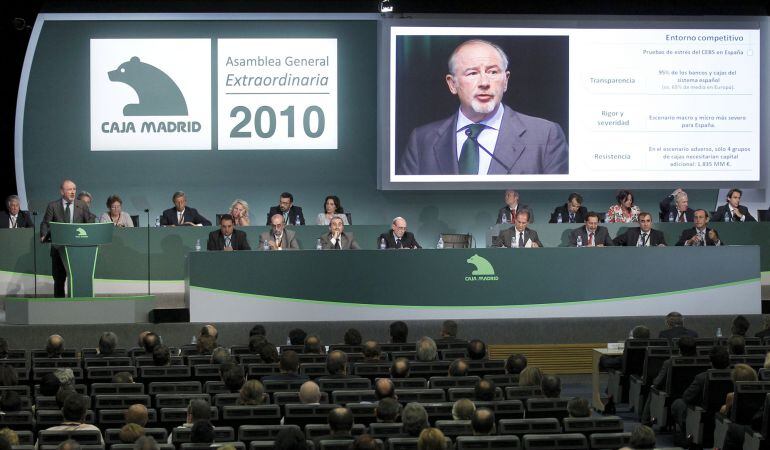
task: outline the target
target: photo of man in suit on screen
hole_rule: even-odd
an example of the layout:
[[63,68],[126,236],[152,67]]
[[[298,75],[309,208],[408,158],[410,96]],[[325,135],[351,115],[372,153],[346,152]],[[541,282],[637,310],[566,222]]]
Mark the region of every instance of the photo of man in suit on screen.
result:
[[502,103],[503,94],[507,91],[510,74],[508,68],[509,60],[502,48],[487,40],[471,39],[456,47],[449,58],[448,69],[445,79],[449,92],[457,97],[460,103],[458,110],[447,118],[415,128],[411,133],[405,150],[397,163],[397,175],[495,175],[518,174],[568,174],[568,142],[560,125],[548,120],[523,114]]

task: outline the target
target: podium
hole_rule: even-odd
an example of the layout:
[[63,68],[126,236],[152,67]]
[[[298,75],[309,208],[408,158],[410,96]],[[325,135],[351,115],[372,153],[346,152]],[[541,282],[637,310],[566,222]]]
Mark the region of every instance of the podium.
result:
[[52,245],[58,247],[68,274],[68,297],[74,298],[93,297],[93,282],[99,245],[107,244],[112,241],[114,227],[113,223],[66,223],[50,222],[50,228]]

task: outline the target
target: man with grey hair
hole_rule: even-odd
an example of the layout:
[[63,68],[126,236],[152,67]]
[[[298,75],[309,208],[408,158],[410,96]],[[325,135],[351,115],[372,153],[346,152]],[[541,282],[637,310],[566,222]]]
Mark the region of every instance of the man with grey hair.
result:
[[308,404],[315,405],[320,404],[321,397],[321,393],[318,384],[313,381],[307,381],[301,385],[299,392],[299,399],[302,404]]
[[172,200],[174,207],[164,210],[160,218],[160,226],[210,226],[213,224],[210,221],[198,213],[196,209],[188,207],[185,193],[181,191],[173,193]]
[[104,357],[108,357],[113,356],[114,351],[117,347],[118,341],[117,335],[113,332],[107,331],[102,334],[99,340],[98,345],[98,352],[100,356]]
[[458,400],[453,404],[452,410],[452,414],[453,420],[471,420],[473,417],[476,410],[476,407],[472,400],[466,398]]
[[519,201],[520,196],[518,192],[511,189],[505,190],[505,197],[504,197],[506,205],[499,210],[496,222],[497,224],[504,223],[513,223],[515,217],[518,211],[527,210],[530,212],[530,216],[529,221],[530,223],[534,222],[534,217],[531,209],[525,204],[520,204]]
[[435,341],[429,337],[421,337],[416,344],[416,360],[422,362],[426,362],[435,361],[437,357],[437,347]]
[[159,446],[155,439],[151,436],[141,436],[135,441],[134,446],[134,450],[159,450]]
[[680,188],[678,188],[660,202],[660,220],[663,222],[677,222],[681,223],[694,221],[694,211],[689,205],[688,194]]
[[459,99],[459,110],[448,118],[419,127],[412,131],[405,150],[397,163],[396,175],[480,175],[533,174],[568,174],[568,151],[566,138],[560,126],[553,122],[517,112],[502,103],[510,75],[507,56],[499,46],[486,40],[472,39],[458,45],[449,58],[449,73],[444,77],[449,91]]
[[274,214],[270,219],[270,223],[271,229],[260,234],[260,249],[265,249],[264,243],[267,243],[267,250],[299,250],[299,245],[296,239],[295,231],[287,229],[284,220],[284,216],[280,214]]
[[80,444],[79,442],[72,439],[68,439],[63,441],[57,446],[57,450],[80,450],[81,448]]
[[417,242],[412,233],[407,231],[407,223],[405,219],[401,217],[395,217],[392,222],[391,230],[381,234],[378,239],[378,248],[395,249],[411,249],[422,248]]
[[418,437],[421,431],[429,426],[428,415],[424,407],[418,403],[413,402],[406,405],[402,411],[402,421],[404,433],[411,437]]
[[6,211],[0,211],[0,229],[7,228],[32,228],[33,224],[29,212],[20,210],[20,198],[16,195],[12,195],[6,198]]
[[678,338],[685,336],[690,336],[696,338],[698,337],[698,333],[693,330],[688,329],[684,327],[682,314],[676,311],[672,311],[666,315],[665,321],[667,328],[659,333],[659,338],[671,339]]

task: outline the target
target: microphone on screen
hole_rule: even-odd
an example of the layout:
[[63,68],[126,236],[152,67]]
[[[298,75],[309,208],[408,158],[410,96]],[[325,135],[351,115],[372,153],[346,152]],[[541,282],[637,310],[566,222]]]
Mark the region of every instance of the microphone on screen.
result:
[[513,169],[504,163],[497,157],[479,142],[477,138],[472,136],[470,126],[476,124],[470,124],[460,129],[464,130],[464,134],[475,142],[477,146],[490,156],[491,158],[499,164],[505,169],[508,174]]

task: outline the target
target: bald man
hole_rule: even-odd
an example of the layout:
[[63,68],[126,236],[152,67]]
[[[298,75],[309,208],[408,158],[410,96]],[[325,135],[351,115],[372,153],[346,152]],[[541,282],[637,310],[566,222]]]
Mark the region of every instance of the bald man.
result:
[[568,174],[568,150],[566,138],[560,126],[554,122],[522,114],[501,103],[509,81],[508,57],[500,47],[489,41],[474,39],[461,43],[450,56],[445,81],[451,94],[457,96],[460,104],[459,109],[448,118],[419,127],[412,131],[405,150],[398,158],[396,173],[402,175],[482,175],[531,174]]
[[[60,198],[51,202],[47,206],[40,228],[40,242],[50,241],[50,222],[74,223],[91,223],[93,216],[86,203],[76,198],[77,186],[72,180],[64,179],[60,185]],[[64,255],[59,246],[52,246],[50,253],[52,261],[52,274],[54,282],[54,297],[65,298],[65,284],[67,277],[67,272],[63,261]]]
[[64,340],[62,336],[57,334],[49,336],[47,341],[46,350],[48,358],[61,358],[64,347]]
[[301,385],[299,393],[299,398],[301,403],[304,404],[316,405],[320,404],[321,396],[320,389],[318,385],[313,381],[307,381]]
[[125,411],[125,416],[126,424],[136,424],[145,427],[149,419],[148,412],[147,408],[142,404],[133,404]]
[[393,219],[390,231],[381,234],[378,239],[378,248],[382,248],[382,243],[384,243],[386,249],[417,249],[422,248],[417,242],[412,233],[407,231],[407,223],[405,219],[401,217],[397,217]]

